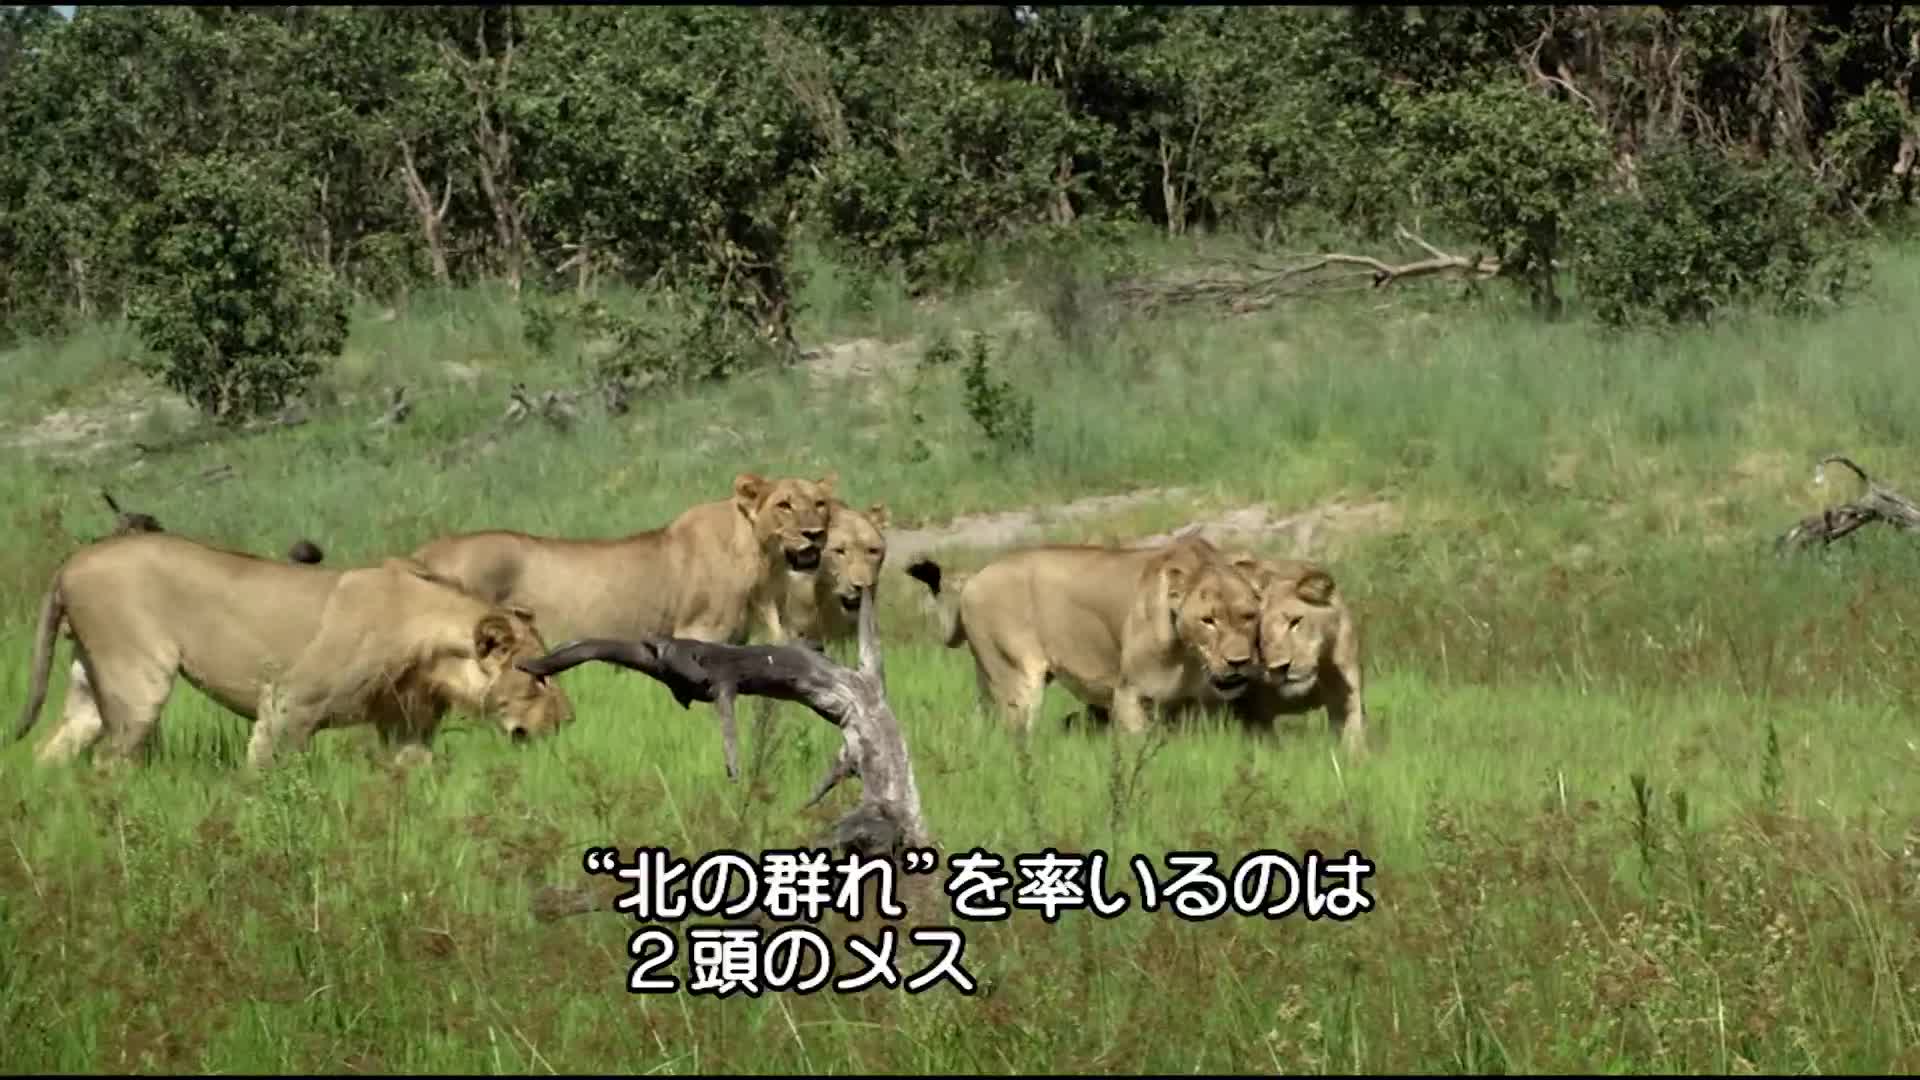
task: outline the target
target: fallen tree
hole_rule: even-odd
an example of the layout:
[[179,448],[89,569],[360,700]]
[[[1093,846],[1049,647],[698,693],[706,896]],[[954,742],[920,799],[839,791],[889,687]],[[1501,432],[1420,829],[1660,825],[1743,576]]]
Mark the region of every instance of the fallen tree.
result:
[[1116,297],[1144,310],[1174,304],[1215,303],[1237,313],[1263,309],[1277,300],[1314,291],[1338,291],[1358,288],[1379,289],[1400,282],[1450,273],[1476,279],[1492,278],[1501,272],[1500,260],[1480,253],[1468,257],[1447,253],[1400,226],[1395,232],[1400,241],[1419,247],[1428,257],[1399,265],[1370,255],[1328,252],[1226,261],[1219,264],[1226,272],[1183,280],[1138,280],[1120,284],[1115,291]]
[[[645,673],[665,685],[683,709],[695,701],[713,704],[719,716],[728,777],[739,776],[734,701],[742,694],[802,703],[841,731],[843,742],[802,810],[816,805],[843,780],[857,776],[862,782],[862,798],[833,828],[828,843],[842,853],[899,857],[906,849],[931,847],[904,735],[886,697],[883,664],[878,637],[873,588],[862,591],[858,619],[859,669],[848,669],[819,652],[800,645],[734,646],[680,638],[586,639],[563,644],[545,656],[519,663],[526,672],[547,677],[594,660]],[[595,909],[585,890],[548,888],[534,898],[534,914],[546,919]]]
[[1824,547],[1873,522],[1884,522],[1904,531],[1920,530],[1920,508],[1907,498],[1873,480],[1865,470],[1846,456],[1833,454],[1816,464],[1815,483],[1824,484],[1826,465],[1840,464],[1854,473],[1867,488],[1867,492],[1857,499],[1830,507],[1800,520],[1776,541],[1776,549],[1803,548],[1817,543]]

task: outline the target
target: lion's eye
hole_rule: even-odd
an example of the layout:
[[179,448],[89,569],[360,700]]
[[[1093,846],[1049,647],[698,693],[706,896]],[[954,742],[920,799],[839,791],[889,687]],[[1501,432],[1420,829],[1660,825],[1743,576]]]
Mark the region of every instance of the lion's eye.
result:
[[845,547],[836,547],[831,551],[836,555],[844,556],[846,552]]
[[791,511],[791,503],[785,499],[776,504],[778,509],[785,511]]
[[1216,623],[1215,619],[1211,616],[1204,616],[1201,620],[1204,626],[1213,627]]
[[1290,619],[1288,625],[1289,630],[1295,629],[1301,621],[1301,617],[1295,616]]
[[881,553],[878,548],[868,548],[868,554],[877,558]]

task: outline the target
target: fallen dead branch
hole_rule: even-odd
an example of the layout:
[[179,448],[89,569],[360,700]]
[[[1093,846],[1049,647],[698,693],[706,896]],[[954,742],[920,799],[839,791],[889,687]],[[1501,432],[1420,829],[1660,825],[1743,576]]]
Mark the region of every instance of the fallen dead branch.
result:
[[1807,547],[1817,543],[1823,546],[1830,544],[1873,522],[1884,522],[1904,531],[1920,530],[1920,507],[1898,493],[1877,483],[1857,464],[1844,455],[1834,455],[1823,459],[1816,465],[1815,483],[1824,484],[1826,465],[1837,463],[1852,471],[1868,489],[1862,497],[1826,509],[1802,519],[1776,541],[1776,549]]
[[1279,299],[1315,292],[1334,292],[1360,288],[1379,289],[1399,282],[1447,274],[1479,280],[1499,274],[1500,260],[1478,253],[1468,257],[1447,253],[1401,227],[1395,231],[1399,239],[1424,251],[1428,257],[1399,265],[1368,255],[1332,252],[1281,256],[1278,261],[1260,258],[1220,262],[1226,273],[1183,280],[1134,280],[1117,287],[1115,296],[1133,306],[1149,309],[1176,304],[1211,303],[1222,305],[1237,313],[1264,309]]
[[388,408],[369,425],[374,428],[390,427],[402,423],[410,416],[413,405],[406,395],[405,385],[395,385],[391,388]]
[[507,404],[500,418],[489,427],[469,434],[434,453],[432,459],[438,467],[445,468],[464,463],[495,448],[512,431],[534,416],[539,416],[558,432],[568,432],[579,419],[580,413],[574,402],[582,396],[582,392],[549,390],[536,397],[520,382],[509,387]]
[[[863,785],[860,802],[835,824],[829,844],[842,852],[898,856],[907,849],[931,846],[904,734],[887,700],[872,588],[863,591],[858,618],[859,669],[848,669],[820,653],[799,645],[735,646],[677,638],[587,639],[565,644],[540,658],[519,663],[528,673],[549,676],[593,660],[641,671],[665,685],[684,709],[696,701],[713,704],[719,715],[727,774],[737,781],[738,757],[734,702],[742,694],[802,703],[841,731],[843,742],[803,809],[816,805],[843,780],[857,776]],[[543,919],[595,909],[585,890],[547,889],[535,897],[534,913]]]
[[579,394],[548,389],[537,399],[530,396],[524,384],[516,383],[510,388],[508,405],[503,417],[504,424],[518,424],[531,415],[538,415],[561,432],[569,430],[578,419],[579,414],[573,403]]

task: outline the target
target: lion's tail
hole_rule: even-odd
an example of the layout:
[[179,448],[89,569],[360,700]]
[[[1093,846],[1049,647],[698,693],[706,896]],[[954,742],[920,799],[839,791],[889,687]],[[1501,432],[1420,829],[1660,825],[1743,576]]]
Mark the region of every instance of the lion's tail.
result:
[[925,585],[930,593],[946,648],[956,648],[966,642],[966,635],[960,619],[959,595],[968,575],[957,575],[948,580],[938,564],[930,559],[922,558],[909,565],[905,570],[906,574]]
[[24,738],[36,721],[45,699],[57,635],[66,613],[60,580],[57,576],[43,598],[36,630],[27,698],[14,732],[14,739]]

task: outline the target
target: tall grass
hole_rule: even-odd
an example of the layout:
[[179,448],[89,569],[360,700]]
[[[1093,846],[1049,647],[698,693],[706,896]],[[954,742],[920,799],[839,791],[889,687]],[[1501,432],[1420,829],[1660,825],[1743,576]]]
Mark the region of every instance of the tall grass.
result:
[[[24,1070],[745,1071],[1887,1071],[1913,1067],[1919,807],[1905,782],[1920,752],[1907,720],[1920,672],[1906,538],[1865,532],[1848,551],[1781,561],[1766,544],[1795,518],[1843,494],[1807,486],[1813,459],[1843,449],[1895,484],[1916,473],[1903,416],[1913,416],[1915,342],[1889,300],[1815,323],[1752,322],[1709,331],[1622,337],[1517,319],[1497,297],[1469,306],[1333,302],[1237,319],[1197,312],[1149,318],[1065,302],[1038,264],[999,287],[919,305],[883,276],[853,274],[810,252],[803,344],[869,337],[880,373],[837,381],[777,370],[705,392],[660,394],[562,435],[530,423],[487,452],[438,463],[433,455],[497,416],[508,383],[572,384],[582,342],[530,350],[511,304],[484,290],[417,299],[400,314],[363,310],[332,386],[338,401],[305,426],[138,459],[121,449],[78,462],[24,456],[0,480],[15,539],[0,565],[0,704],[21,701],[33,605],[59,557],[109,524],[98,486],[182,532],[262,551],[308,535],[344,565],[405,551],[440,531],[488,526],[615,536],[724,493],[735,471],[838,473],[849,500],[886,500],[904,525],[1109,491],[1183,486],[1184,501],[1050,530],[1056,536],[1163,528],[1172,517],[1259,501],[1288,512],[1333,500],[1389,500],[1400,513],[1387,531],[1322,534],[1327,556],[1362,621],[1376,755],[1337,765],[1320,715],[1267,741],[1207,727],[1177,733],[1137,769],[1100,738],[1060,733],[1061,691],[1025,757],[976,711],[970,664],[936,645],[911,583],[890,566],[882,593],[890,691],[908,735],[927,814],[947,852],[1109,851],[1109,883],[1137,894],[1123,866],[1131,852],[1359,849],[1377,863],[1376,909],[1346,924],[1145,914],[963,925],[978,993],[642,998],[625,993],[629,923],[610,913],[544,925],[526,915],[534,887],[578,882],[587,845],[756,850],[814,840],[856,794],[797,810],[838,735],[798,708],[743,726],[748,776],[727,784],[711,715],[636,677],[589,668],[566,676],[582,718],[561,737],[516,754],[482,728],[447,733],[434,770],[398,778],[367,758],[365,733],[323,734],[311,754],[256,782],[238,776],[244,724],[177,686],[153,765],[117,783],[32,768],[26,745],[0,748],[0,1068]],[[122,367],[113,330],[0,356],[13,416],[99,404]],[[1036,403],[1033,449],[995,456],[966,410],[956,365],[922,368],[923,346],[941,334],[987,333],[994,372]],[[954,922],[937,876],[908,886],[909,926]],[[415,415],[393,431],[367,428],[388,382],[418,387]],[[1876,272],[1889,299],[1920,285],[1920,259],[1895,251]],[[63,669],[36,735],[57,723]],[[235,478],[210,487],[193,478],[219,463]],[[926,959],[901,939],[903,977]]]

